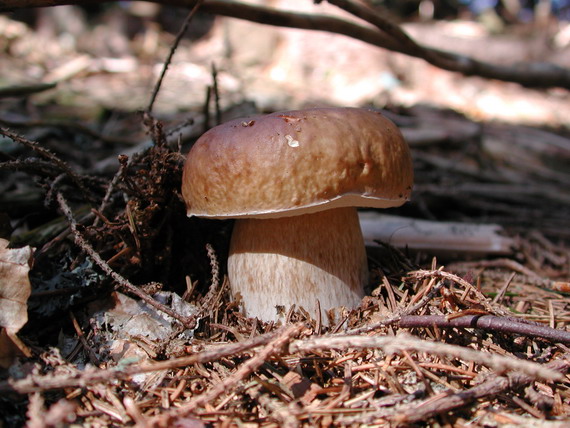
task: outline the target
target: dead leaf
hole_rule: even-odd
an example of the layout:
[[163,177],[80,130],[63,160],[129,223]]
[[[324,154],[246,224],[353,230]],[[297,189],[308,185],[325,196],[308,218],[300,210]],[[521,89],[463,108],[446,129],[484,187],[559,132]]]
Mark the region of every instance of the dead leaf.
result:
[[9,332],[14,333],[18,332],[26,323],[28,319],[27,310],[27,302],[31,292],[31,288],[28,275],[32,256],[32,248],[28,246],[17,249],[8,249],[9,241],[0,238],[0,327],[5,327]]
[[9,367],[17,355],[31,356],[29,349],[19,340],[16,334],[26,323],[28,319],[27,310],[27,302],[31,292],[31,288],[28,275],[32,256],[33,249],[28,246],[17,249],[8,249],[9,241],[0,238],[0,367]]

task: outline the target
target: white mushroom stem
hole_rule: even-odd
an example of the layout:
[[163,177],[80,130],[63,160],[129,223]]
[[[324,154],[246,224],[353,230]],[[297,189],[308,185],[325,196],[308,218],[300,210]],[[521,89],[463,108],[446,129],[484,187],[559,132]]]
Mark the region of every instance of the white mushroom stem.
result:
[[267,321],[282,319],[293,304],[304,308],[311,316],[316,317],[318,299],[322,312],[323,322],[327,323],[326,310],[342,306],[352,308],[358,306],[363,295],[363,286],[368,279],[368,271],[366,254],[356,208],[346,207],[309,214],[271,219],[240,219],[236,221],[232,237],[228,265],[230,284],[234,296],[241,295],[245,315]]

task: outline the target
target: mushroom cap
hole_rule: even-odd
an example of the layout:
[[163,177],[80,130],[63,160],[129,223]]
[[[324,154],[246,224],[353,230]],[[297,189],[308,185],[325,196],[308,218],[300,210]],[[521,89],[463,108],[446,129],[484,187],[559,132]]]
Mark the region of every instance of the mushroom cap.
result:
[[268,115],[234,120],[212,128],[198,139],[188,154],[183,172],[182,193],[186,203],[188,216],[216,218],[241,218],[245,217],[264,218],[298,215],[346,206],[385,208],[401,205],[410,197],[413,181],[413,171],[411,155],[408,146],[398,128],[379,112],[356,108],[317,108],[273,113]]

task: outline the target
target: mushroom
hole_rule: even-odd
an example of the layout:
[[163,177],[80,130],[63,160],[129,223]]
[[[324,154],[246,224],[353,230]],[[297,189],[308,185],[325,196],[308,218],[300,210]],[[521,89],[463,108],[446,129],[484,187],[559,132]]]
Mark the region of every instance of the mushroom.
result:
[[401,205],[410,197],[413,181],[413,169],[409,149],[397,127],[379,112],[356,108],[316,108],[282,112],[251,118],[234,120],[210,129],[197,140],[187,156],[183,174],[182,193],[186,203],[188,215],[218,219],[236,218],[231,240],[228,264],[228,274],[232,295],[241,297],[245,315],[267,321],[282,319],[293,305],[303,308],[315,318],[319,306],[323,312],[339,307],[353,308],[359,305],[369,276],[366,253],[356,207],[388,208]]

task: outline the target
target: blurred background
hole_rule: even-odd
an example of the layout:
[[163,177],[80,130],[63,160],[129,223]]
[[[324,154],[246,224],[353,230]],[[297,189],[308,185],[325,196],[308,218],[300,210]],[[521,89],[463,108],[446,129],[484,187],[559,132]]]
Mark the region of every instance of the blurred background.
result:
[[[247,100],[263,111],[297,108],[304,105],[341,105],[408,106],[423,104],[451,108],[478,120],[496,120],[567,128],[570,115],[567,91],[554,89],[543,91],[524,89],[517,85],[464,76],[438,69],[420,60],[384,50],[339,34],[276,27],[198,12],[174,57],[156,105],[156,113],[169,114],[202,109],[206,87],[212,84],[211,65],[217,67],[220,102],[224,110]],[[144,109],[171,45],[187,14],[188,10],[144,2],[117,2],[83,7],[73,6],[24,10],[0,16],[0,86],[57,81],[57,89],[32,98],[35,105],[73,106],[73,112],[91,117],[104,109],[117,112]],[[514,64],[529,62],[549,62],[565,67],[570,67],[570,4],[569,0],[531,1],[509,0],[502,1],[468,0],[378,1],[366,2],[399,24],[414,38],[425,45],[466,55],[495,64]],[[367,25],[327,1],[316,4],[309,0],[268,0],[251,3],[302,13],[333,15]]]

